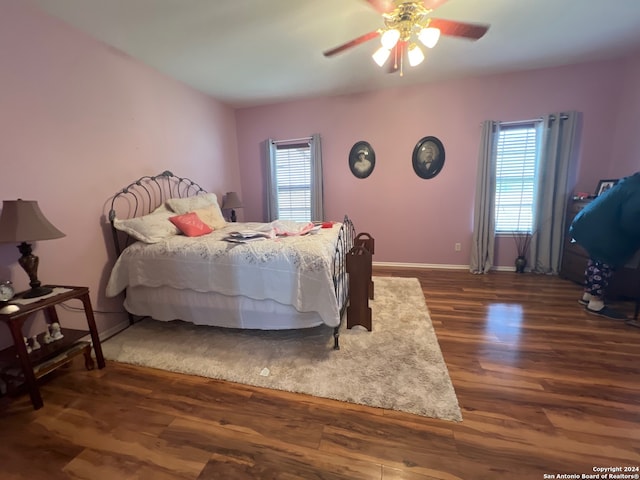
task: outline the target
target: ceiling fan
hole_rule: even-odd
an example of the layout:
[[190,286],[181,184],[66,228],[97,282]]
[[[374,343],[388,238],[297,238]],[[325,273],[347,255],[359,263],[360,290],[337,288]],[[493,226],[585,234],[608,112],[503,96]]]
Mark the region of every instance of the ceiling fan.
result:
[[440,35],[452,36],[472,40],[479,40],[488,30],[488,25],[466,23],[429,17],[430,13],[448,0],[430,0],[414,1],[392,0],[365,0],[383,15],[384,28],[369,32],[344,44],[324,52],[324,56],[329,57],[378,37],[381,37],[381,46],[372,56],[375,62],[382,68],[390,57],[394,58],[389,68],[390,73],[398,71],[403,75],[403,59],[406,53],[410,66],[416,66],[424,60],[424,54],[418,45],[418,41],[428,48],[433,48],[439,40]]

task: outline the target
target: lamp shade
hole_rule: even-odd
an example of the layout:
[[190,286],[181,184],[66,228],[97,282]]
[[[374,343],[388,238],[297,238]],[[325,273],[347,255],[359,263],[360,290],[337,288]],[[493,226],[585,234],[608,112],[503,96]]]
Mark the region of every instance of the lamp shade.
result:
[[243,208],[241,200],[236,192],[227,192],[223,202],[222,208],[227,209]]
[[11,243],[28,242],[60,238],[66,235],[50,223],[39,208],[37,201],[23,200],[19,199],[17,200],[3,201],[3,206],[0,218],[0,242],[7,243]]

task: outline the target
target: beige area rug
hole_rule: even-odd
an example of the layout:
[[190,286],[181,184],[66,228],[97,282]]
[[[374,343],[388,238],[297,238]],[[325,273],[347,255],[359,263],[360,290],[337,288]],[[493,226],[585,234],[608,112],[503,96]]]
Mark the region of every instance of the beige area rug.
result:
[[164,322],[146,319],[130,327],[103,344],[104,357],[109,360],[294,392],[454,421],[462,419],[456,396],[431,322],[419,281],[414,278],[375,277],[375,300],[369,302],[372,309],[373,331],[369,332],[359,327],[348,330],[343,326],[340,337],[340,350],[333,350],[333,329],[325,326],[301,330],[271,331],[240,330],[194,325],[180,321]]

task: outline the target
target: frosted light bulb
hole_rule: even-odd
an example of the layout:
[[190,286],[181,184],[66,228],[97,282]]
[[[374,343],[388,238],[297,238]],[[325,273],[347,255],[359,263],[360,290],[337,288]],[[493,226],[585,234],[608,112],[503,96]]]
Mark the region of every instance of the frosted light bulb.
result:
[[425,59],[424,55],[422,51],[416,44],[412,44],[408,50],[407,54],[410,66],[414,67],[420,64]]
[[440,37],[440,29],[433,27],[429,27],[427,28],[423,28],[420,32],[418,36],[419,40],[428,48],[433,48],[437,43]]
[[392,30],[387,30],[382,34],[381,38],[381,42],[382,46],[388,50],[390,50],[395,46],[398,41],[400,37],[400,32],[395,29],[390,29]]
[[380,47],[372,56],[373,60],[381,67],[383,66],[389,57],[391,52],[390,50],[385,48],[386,47]]

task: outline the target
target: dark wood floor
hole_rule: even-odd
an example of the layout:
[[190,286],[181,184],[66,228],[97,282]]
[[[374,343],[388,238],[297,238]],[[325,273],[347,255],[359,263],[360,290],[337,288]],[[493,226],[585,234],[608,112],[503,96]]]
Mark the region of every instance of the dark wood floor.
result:
[[[541,479],[560,474],[594,475],[596,467],[635,467],[634,475],[640,465],[640,329],[586,314],[576,302],[581,288],[557,277],[498,272],[478,277],[464,271],[376,269],[374,274],[419,277],[462,412],[464,421],[455,423],[263,389],[111,363],[103,371],[84,371],[81,360],[55,373],[42,387],[45,408],[33,412],[27,395],[0,404],[0,477],[5,480],[72,479],[111,480],[138,479],[382,479],[387,480],[466,479]],[[634,306],[628,301],[617,306],[631,315]]]

